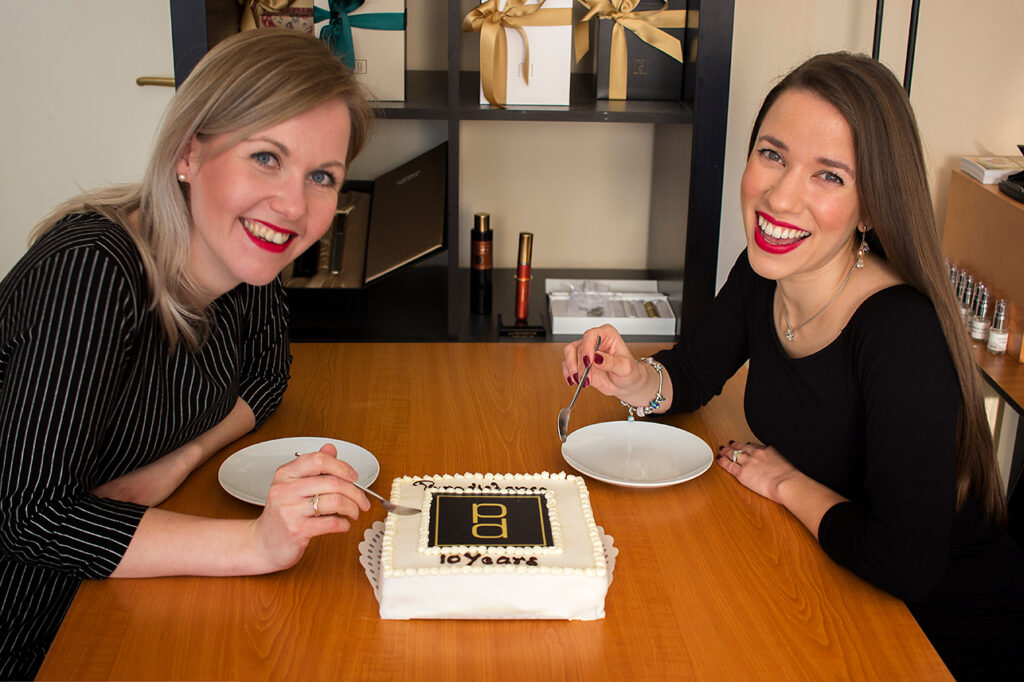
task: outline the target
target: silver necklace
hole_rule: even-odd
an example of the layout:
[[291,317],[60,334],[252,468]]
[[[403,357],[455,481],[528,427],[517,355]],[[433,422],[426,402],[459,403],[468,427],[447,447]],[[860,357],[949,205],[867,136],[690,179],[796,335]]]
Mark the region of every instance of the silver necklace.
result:
[[857,263],[855,263],[838,289],[827,303],[813,315],[802,323],[794,327],[790,322],[787,308],[783,297],[782,303],[787,330],[786,328],[785,339],[790,342],[794,341],[796,337],[796,332],[814,320],[828,308],[838,297],[857,268]]

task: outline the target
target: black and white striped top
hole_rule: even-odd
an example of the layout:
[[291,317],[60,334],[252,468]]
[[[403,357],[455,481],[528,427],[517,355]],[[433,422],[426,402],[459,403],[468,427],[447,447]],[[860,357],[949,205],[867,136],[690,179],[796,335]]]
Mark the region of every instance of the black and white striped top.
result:
[[242,285],[216,300],[210,310],[210,336],[198,353],[179,347],[172,353],[150,301],[146,279],[136,247],[123,228],[93,213],[66,218],[32,247],[0,285],[0,679],[33,677],[82,579],[107,577],[119,562],[146,508],[96,497],[89,490],[159,458],[210,429],[230,412],[239,396],[252,408],[259,426],[279,404],[287,383],[290,361],[284,293],[279,283],[263,287]]

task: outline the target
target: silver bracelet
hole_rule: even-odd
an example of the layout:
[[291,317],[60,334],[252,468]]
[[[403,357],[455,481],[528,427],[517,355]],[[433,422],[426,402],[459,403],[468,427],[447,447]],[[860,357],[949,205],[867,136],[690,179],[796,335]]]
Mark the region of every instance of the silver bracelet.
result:
[[662,364],[650,357],[641,357],[638,361],[647,363],[654,368],[658,375],[659,383],[657,394],[647,405],[633,406],[621,400],[620,404],[628,409],[628,421],[634,421],[634,413],[640,417],[644,417],[655,412],[659,407],[661,403],[665,401],[665,397],[662,393],[663,385],[663,372],[664,368]]

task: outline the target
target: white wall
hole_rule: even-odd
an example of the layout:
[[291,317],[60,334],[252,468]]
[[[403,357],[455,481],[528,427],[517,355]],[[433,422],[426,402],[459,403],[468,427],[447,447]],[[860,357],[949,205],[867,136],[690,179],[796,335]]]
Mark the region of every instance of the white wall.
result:
[[[1024,3],[1019,0],[976,0],[968,4],[956,0],[927,0],[921,3],[910,95],[925,144],[926,159],[940,227],[943,221],[950,173],[962,155],[981,154],[1017,155],[1016,143],[1024,143],[1024,72],[1020,68],[1020,32],[1024,24]],[[718,286],[722,286],[733,262],[745,245],[740,222],[738,195],[750,130],[758,106],[776,79],[814,53],[844,49],[870,54],[873,40],[875,3],[864,0],[736,0],[729,115],[718,273]],[[903,81],[911,0],[889,0],[885,5],[880,57]]]
[[0,204],[3,208],[0,233],[6,248],[0,251],[0,276],[6,274],[26,249],[28,232],[57,204],[86,189],[137,180],[142,175],[159,118],[173,95],[173,88],[135,85],[138,76],[173,76],[169,4],[161,0],[49,0],[45,3],[0,0],[2,22],[0,45],[0,90],[4,101],[0,109],[0,143],[4,152],[0,167]]

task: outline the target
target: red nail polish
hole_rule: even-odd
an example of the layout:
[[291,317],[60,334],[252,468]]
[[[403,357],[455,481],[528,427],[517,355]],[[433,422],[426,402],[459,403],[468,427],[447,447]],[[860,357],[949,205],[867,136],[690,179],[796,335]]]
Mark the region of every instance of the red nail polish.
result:
[[579,381],[579,377],[578,373],[574,373],[573,376],[573,380],[572,384],[574,385],[578,383]]
[[583,360],[584,367],[589,367],[590,363],[590,361],[589,356],[585,356],[584,355]]
[[599,365],[603,364],[603,356],[596,354],[595,353],[595,358],[594,360],[595,364]]
[[567,384],[570,386],[574,385],[573,384],[573,380],[572,377],[566,377]]
[[591,379],[587,378],[584,380],[583,387],[585,388],[589,386],[590,384],[590,380]]

